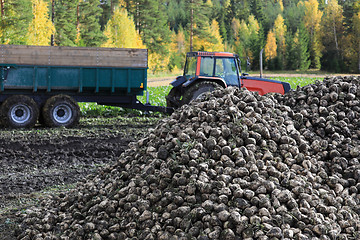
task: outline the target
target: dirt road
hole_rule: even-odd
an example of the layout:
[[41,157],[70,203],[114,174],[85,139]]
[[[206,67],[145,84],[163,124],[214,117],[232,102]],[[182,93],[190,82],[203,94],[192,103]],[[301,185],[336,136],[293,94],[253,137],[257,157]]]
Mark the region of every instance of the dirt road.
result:
[[150,87],[167,86],[171,83],[171,81],[175,80],[176,77],[161,77],[157,78],[149,78],[148,81],[148,86]]

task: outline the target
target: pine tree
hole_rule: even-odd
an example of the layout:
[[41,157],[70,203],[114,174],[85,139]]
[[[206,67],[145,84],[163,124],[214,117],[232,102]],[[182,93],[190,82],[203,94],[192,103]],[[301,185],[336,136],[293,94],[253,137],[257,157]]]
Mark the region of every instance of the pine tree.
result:
[[42,0],[32,0],[33,19],[29,26],[28,31],[26,38],[26,44],[31,45],[50,45],[51,35],[55,33],[55,28],[50,19],[48,9],[48,4]]
[[297,5],[295,2],[290,2],[289,4],[284,10],[283,17],[284,15],[285,22],[287,26],[289,31],[291,31],[291,33],[295,33],[297,30],[300,22],[303,22],[304,17],[305,13],[305,9],[304,2],[300,1],[299,1]]
[[232,28],[235,35],[235,49],[237,54],[242,58],[248,58],[256,69],[259,65],[259,56],[260,50],[264,47],[263,40],[263,33],[261,25],[257,20],[254,15],[250,14],[252,15],[248,16],[247,22],[244,20],[239,21],[239,20],[234,18],[232,22]]
[[299,41],[299,69],[301,70],[305,70],[309,69],[311,63],[310,58],[310,53],[308,48],[309,44],[309,37],[305,27],[303,23],[302,23],[298,29]]
[[250,61],[253,61],[256,53],[257,44],[260,27],[259,23],[258,22],[255,18],[254,15],[250,15],[248,18],[248,22],[247,27],[243,30],[247,29],[247,33],[241,32],[240,35],[242,35],[246,36],[246,40],[244,39],[245,46],[246,50],[246,57],[250,59]]
[[132,17],[129,17],[126,9],[120,7],[116,7],[114,12],[111,18],[108,22],[105,28],[104,34],[109,39],[101,46],[104,47],[129,48],[145,48],[140,37],[135,28],[135,25]]
[[299,68],[299,61],[298,57],[299,53],[298,54],[299,38],[299,32],[298,29],[294,35],[289,31],[287,32],[286,43],[286,64],[287,62],[286,68],[290,70],[295,70]]
[[224,51],[224,47],[223,40],[220,33],[220,30],[218,22],[214,19],[213,18],[212,24],[211,22],[209,34],[212,34],[214,39],[212,40],[214,41],[209,41],[205,42],[204,50],[207,51],[215,51],[219,52]]
[[157,54],[164,55],[169,53],[167,49],[170,42],[170,35],[171,33],[168,27],[165,12],[161,3],[161,1],[151,0],[145,0],[142,10],[142,13],[140,17],[141,26],[140,30],[140,34],[149,51],[159,53]]
[[1,31],[1,35],[0,42],[3,44],[26,44],[26,37],[28,30],[29,23],[31,22],[33,16],[32,11],[32,4],[30,0],[8,0],[2,3],[1,20],[1,26],[0,24]]
[[[117,5],[118,6],[119,4],[119,0],[104,0],[100,0],[100,7],[102,8],[102,12],[101,16],[99,20],[100,26],[101,24],[101,29],[103,30],[105,29],[105,25],[107,24],[109,20],[112,16]],[[122,3],[123,1],[124,0],[120,0]]]
[[172,40],[170,46],[170,57],[169,70],[177,72],[179,69],[183,69],[184,65],[184,61],[186,54],[187,47],[186,44],[186,37],[183,28],[180,26],[178,29],[177,35],[173,30],[172,36]]
[[251,12],[254,13],[256,18],[263,27],[265,32],[268,32],[273,26],[274,22],[278,16],[278,15],[282,13],[281,6],[278,2],[274,1],[256,0],[254,0],[254,4],[256,8],[255,12]]
[[228,40],[228,35],[226,27],[226,14],[225,9],[224,7],[220,7],[220,9],[216,18],[216,19],[219,24],[219,28],[220,34],[224,40],[224,42],[227,42]]
[[126,0],[126,5],[129,13],[133,15],[136,27],[144,43],[150,52],[156,53],[162,55],[167,55],[169,46],[171,33],[169,28],[167,24],[167,20],[163,3],[163,1],[149,0]]
[[183,29],[187,26],[188,20],[187,16],[186,15],[186,9],[185,4],[186,6],[185,0],[169,0],[168,3],[166,10],[167,16],[167,21],[169,25],[171,30],[175,30],[175,32],[178,32],[180,28]]
[[260,54],[261,50],[265,47],[265,37],[263,28],[260,22],[259,24],[259,28],[258,33],[256,37],[256,40],[252,42],[252,46],[251,47],[253,52],[254,58],[253,56],[252,67],[254,69],[259,69],[260,65]]
[[56,30],[55,37],[55,41],[56,45],[61,46],[76,46],[76,42],[77,33],[76,24],[77,18],[76,13],[77,7],[79,0],[57,0],[55,3],[55,22],[54,22]]
[[80,0],[79,5],[79,24],[80,36],[81,40],[80,45],[82,45],[90,47],[94,47],[99,46],[104,42],[106,38],[101,30],[101,27],[99,23],[99,19],[103,10],[98,6],[100,1],[96,0],[92,0],[82,1]]
[[187,13],[188,11],[190,21],[188,27],[190,34],[190,51],[197,50],[204,50],[202,49],[193,49],[193,45],[196,45],[193,43],[194,37],[200,41],[209,39],[213,39],[210,32],[210,36],[209,33],[210,26],[209,21],[209,9],[207,5],[201,0],[186,0],[187,4]]

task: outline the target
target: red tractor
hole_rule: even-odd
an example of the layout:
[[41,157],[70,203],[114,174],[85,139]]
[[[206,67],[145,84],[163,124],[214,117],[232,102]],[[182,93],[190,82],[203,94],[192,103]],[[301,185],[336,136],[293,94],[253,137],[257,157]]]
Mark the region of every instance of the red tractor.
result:
[[178,76],[171,84],[173,87],[166,98],[168,107],[178,107],[200,97],[205,93],[220,88],[225,88],[230,86],[243,87],[251,91],[255,91],[262,95],[271,92],[275,92],[283,94],[289,91],[290,87],[289,83],[255,77],[248,77],[246,73],[241,73],[241,68],[239,56],[235,54],[224,52],[189,52],[187,55],[184,72],[183,76]]

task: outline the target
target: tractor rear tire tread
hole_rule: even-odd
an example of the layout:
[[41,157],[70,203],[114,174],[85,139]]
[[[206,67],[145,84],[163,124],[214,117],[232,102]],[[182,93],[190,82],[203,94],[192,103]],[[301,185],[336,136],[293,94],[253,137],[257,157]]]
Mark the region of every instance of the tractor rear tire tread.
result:
[[222,86],[214,82],[208,81],[203,81],[198,83],[188,88],[185,92],[182,99],[182,104],[189,104],[192,100],[196,99],[201,95],[207,92],[211,92],[218,89],[222,89]]

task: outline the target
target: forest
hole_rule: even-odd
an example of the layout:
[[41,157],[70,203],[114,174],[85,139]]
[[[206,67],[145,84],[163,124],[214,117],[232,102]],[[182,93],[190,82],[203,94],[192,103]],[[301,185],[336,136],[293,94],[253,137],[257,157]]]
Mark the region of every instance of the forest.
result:
[[241,58],[250,62],[253,70],[258,69],[260,52],[263,48],[264,68],[271,70],[298,70],[319,69],[331,72],[347,72],[356,73],[360,72],[360,0],[272,0],[268,1],[262,0],[0,0],[1,10],[0,38],[1,44],[36,45],[131,48],[147,48],[149,52],[149,71],[154,72],[175,71],[183,68],[185,53],[191,51],[225,51],[237,53]]

